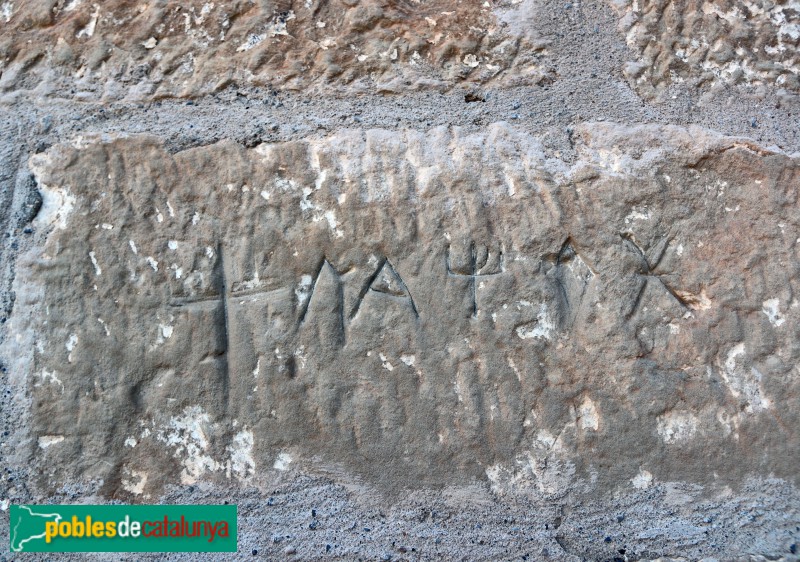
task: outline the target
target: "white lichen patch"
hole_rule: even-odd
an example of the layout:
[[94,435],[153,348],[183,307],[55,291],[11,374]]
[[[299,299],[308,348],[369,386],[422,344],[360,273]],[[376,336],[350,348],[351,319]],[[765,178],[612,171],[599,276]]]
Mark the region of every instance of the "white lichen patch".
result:
[[640,221],[645,221],[649,220],[653,217],[649,211],[646,206],[641,210],[639,210],[634,207],[629,214],[625,217],[624,221],[626,225]]
[[580,426],[583,429],[597,431],[599,427],[600,417],[596,406],[592,400],[586,396],[578,409],[578,415]]
[[722,428],[723,435],[726,437],[733,435],[734,439],[738,440],[739,438],[738,430],[739,422],[738,416],[731,414],[723,408],[719,408],[716,414],[716,419]]
[[249,35],[244,42],[237,47],[236,52],[245,52],[261,44],[265,39],[280,36],[288,36],[287,26],[287,22],[295,19],[295,15],[293,11],[290,12],[276,21],[270,23],[264,33],[254,33]]
[[38,446],[43,449],[44,449],[62,442],[66,439],[63,435],[45,435],[38,438]]
[[13,15],[13,11],[14,5],[12,2],[4,2],[0,7],[0,16],[4,19],[5,23],[8,23],[11,19]]
[[652,485],[653,479],[653,475],[648,471],[641,469],[639,473],[635,477],[630,480],[634,488],[641,490],[647,489]]
[[295,350],[294,355],[297,359],[301,368],[305,368],[307,361],[307,357],[305,354],[305,346],[301,345]]
[[68,217],[76,205],[76,199],[71,193],[68,187],[48,186],[43,182],[44,170],[50,168],[52,164],[51,158],[45,153],[41,153],[32,156],[29,160],[29,167],[37,181],[37,186],[42,197],[42,206],[34,221],[35,225],[40,228],[44,228],[52,226],[61,230],[65,229]]
[[784,324],[785,318],[779,309],[780,301],[776,298],[765,300],[762,304],[762,312],[767,315],[769,321],[773,326],[778,327]]
[[92,37],[95,31],[99,17],[100,13],[100,9],[99,5],[95,4],[93,13],[91,14],[90,19],[86,26],[80,30],[76,33],[76,38],[86,37],[87,39]]
[[62,394],[64,390],[63,382],[59,379],[56,371],[51,372],[43,369],[40,375],[40,382],[35,384],[35,386],[40,386],[46,384],[51,384],[56,385],[60,387]]
[[[556,328],[555,321],[549,316],[547,304],[541,304],[535,322],[516,327],[517,336],[522,339],[538,339],[551,340]],[[525,304],[525,301],[520,302]]]
[[323,39],[319,42],[320,49],[327,50],[330,48],[338,46],[337,45],[335,38],[331,37],[327,37]]
[[209,453],[210,443],[208,435],[212,428],[209,415],[199,405],[185,408],[182,415],[172,417],[165,428],[160,429],[157,434],[157,438],[168,446],[174,449],[173,456],[181,461],[183,468],[181,474],[181,484],[194,484],[204,473],[220,470],[220,465]]
[[560,440],[545,430],[541,430],[532,444],[531,450],[517,455],[512,465],[495,464],[485,469],[493,492],[500,495],[521,490],[530,490],[546,495],[565,493],[570,487],[575,477],[575,465],[565,457],[565,451],[560,445]]
[[304,211],[309,211],[313,210],[317,208],[312,202],[308,200],[308,196],[315,192],[309,187],[303,187],[303,196],[300,200],[300,209]]
[[302,275],[300,281],[294,291],[297,299],[298,305],[301,309],[307,302],[311,293],[311,287],[313,280],[310,275]]
[[463,64],[468,67],[473,68],[479,66],[480,62],[476,55],[472,54],[466,54],[463,59]]
[[393,365],[388,361],[386,357],[383,353],[379,353],[379,357],[382,363],[382,367],[387,370],[389,371],[393,371]]
[[140,471],[132,470],[127,467],[123,469],[122,485],[123,489],[135,495],[139,495],[143,494],[148,478],[147,473]]
[[65,344],[68,354],[68,362],[71,363],[73,358],[73,352],[79,341],[79,337],[75,334],[71,334],[68,340]]
[[173,326],[160,324],[159,327],[161,335],[164,339],[168,339],[172,336],[173,332]]
[[230,467],[233,475],[240,479],[246,479],[254,474],[256,465],[253,456],[254,437],[252,432],[245,428],[234,436],[233,440],[233,444],[228,447],[228,451],[230,456]]
[[253,274],[253,278],[251,279],[245,280],[235,285],[236,290],[243,290],[248,291],[260,288],[265,286],[265,281],[260,278],[258,270],[256,269]]
[[97,276],[101,276],[102,274],[102,270],[98,263],[95,253],[93,251],[89,251],[89,256],[95,271],[95,275]]
[[277,455],[277,456],[272,467],[277,470],[282,471],[288,470],[289,466],[293,461],[293,459],[288,453],[282,452]]
[[765,397],[761,387],[762,375],[755,367],[748,367],[746,359],[746,351],[744,343],[739,343],[728,351],[724,362],[721,368],[721,374],[732,395],[744,403],[744,412],[750,414],[756,413],[770,407],[771,403],[769,399]]
[[518,381],[522,382],[522,375],[516,364],[513,359],[514,358],[508,357],[507,358],[507,363],[514,373]]
[[326,221],[330,229],[337,238],[342,238],[344,234],[339,228],[340,224],[336,217],[334,210],[324,210],[309,199],[314,192],[313,188],[305,187],[302,191],[302,196],[299,203],[301,210],[305,213],[310,214],[310,218],[314,222]]
[[672,411],[664,414],[657,418],[657,431],[659,435],[665,443],[670,444],[678,443],[687,441],[694,437],[698,428],[698,420],[696,416],[688,412],[676,412]]
[[410,367],[414,366],[415,364],[416,359],[414,355],[401,355],[400,358],[401,362]]
[[315,180],[315,190],[320,190],[323,184],[327,178],[327,170],[321,169],[323,170],[319,170],[319,172]]
[[551,449],[555,447],[557,442],[557,438],[552,433],[545,429],[540,429],[537,433],[535,441],[539,446],[542,446],[548,449]]
[[[337,238],[343,237],[344,233],[339,228],[340,224],[337,220],[334,211],[330,210],[324,212],[324,217],[327,222],[330,229],[333,232]],[[320,219],[315,218],[315,221],[322,220]]]

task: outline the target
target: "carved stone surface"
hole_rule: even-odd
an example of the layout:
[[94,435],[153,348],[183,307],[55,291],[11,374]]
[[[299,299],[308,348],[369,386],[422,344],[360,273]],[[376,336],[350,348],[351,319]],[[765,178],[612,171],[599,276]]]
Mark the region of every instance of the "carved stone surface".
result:
[[[39,484],[46,489],[68,480],[103,481],[104,494],[154,497],[165,484],[254,479],[290,461],[312,467],[339,467],[385,489],[439,486],[488,479],[498,491],[525,487],[548,499],[578,488],[591,495],[657,480],[735,486],[755,470],[795,482],[798,420],[797,321],[798,161],[739,140],[678,128],[586,123],[576,134],[578,157],[572,165],[545,156],[535,136],[497,122],[474,134],[455,127],[423,131],[345,130],[327,137],[246,148],[226,142],[170,154],[153,137],[86,138],[53,147],[29,160],[45,199],[35,225],[47,238],[18,261],[17,309],[11,323],[31,372],[31,453],[46,460]],[[742,463],[755,447],[762,453]]]
[[[230,503],[239,505],[239,557],[364,560],[796,560],[800,549],[800,349],[798,279],[800,158],[798,2],[594,0],[0,0],[0,510],[28,503]],[[8,536],[9,520],[0,512],[0,536]]]
[[[0,5],[0,25],[5,32],[0,44],[3,71],[0,92],[32,88],[52,92],[64,83],[79,89],[82,99],[147,99],[171,96],[194,96],[216,91],[230,84],[295,89],[331,84],[348,84],[355,88],[398,92],[414,89],[447,89],[457,82],[487,83],[513,66],[535,67],[547,42],[506,32],[487,3],[438,0],[422,4],[409,0],[308,2],[300,0],[220,2],[161,0],[132,7],[129,1],[117,0],[101,2],[50,0],[42,2],[5,2]],[[546,75],[537,69],[530,78]]]
[[[66,91],[82,100],[141,100],[201,96],[232,85],[243,88],[339,90],[405,93],[416,90],[447,90],[456,85],[548,85],[585,67],[585,60],[575,61],[576,52],[596,60],[628,47],[623,71],[631,86],[646,97],[664,96],[687,88],[720,96],[732,85],[752,86],[762,98],[770,85],[797,103],[800,10],[795,2],[694,2],[676,3],[615,0],[599,3],[511,0],[480,2],[389,0],[336,0],[329,2],[298,0],[217,2],[160,0],[133,6],[127,1],[50,0],[25,2],[8,0],[0,4],[0,92],[36,91],[40,95],[61,97]],[[604,63],[595,63],[603,75]]]
[[648,96],[662,94],[673,84],[686,82],[719,95],[723,88],[735,84],[753,85],[764,92],[766,84],[795,95],[800,91],[798,56],[800,52],[800,6],[795,2],[694,2],[676,3],[615,0],[611,2],[621,15],[618,29],[625,34],[627,45],[640,54],[640,58],[629,62],[624,70],[632,85]]

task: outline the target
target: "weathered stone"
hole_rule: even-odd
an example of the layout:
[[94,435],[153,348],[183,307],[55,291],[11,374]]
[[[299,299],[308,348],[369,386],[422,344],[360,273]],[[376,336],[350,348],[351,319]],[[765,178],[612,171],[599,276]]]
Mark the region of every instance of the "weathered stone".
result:
[[698,129],[589,123],[576,130],[577,158],[572,164],[546,157],[536,137],[503,122],[472,134],[455,127],[424,131],[346,130],[322,138],[260,145],[251,150],[226,142],[171,154],[153,137],[82,138],[53,147],[29,160],[45,199],[35,223],[42,241],[19,259],[12,332],[19,372],[30,373],[31,410],[29,454],[41,468],[38,487],[53,491],[64,481],[102,481],[105,495],[155,497],[166,484],[232,480],[255,481],[276,469],[345,470],[380,488],[403,489],[489,480],[497,493],[525,490],[549,498],[647,487],[653,482],[683,481],[706,485],[737,485],[756,472],[797,482],[797,313],[798,159]]
[[[355,90],[400,93],[419,89],[444,91],[459,83],[501,86],[548,84],[558,78],[558,69],[575,64],[575,46],[587,32],[598,34],[601,26],[575,26],[586,14],[583,4],[519,0],[489,2],[344,0],[332,2],[286,1],[188,2],[160,1],[135,6],[120,0],[103,3],[52,1],[42,2],[4,2],[0,7],[0,22],[5,34],[0,46],[0,91],[13,92],[33,89],[42,95],[57,95],[67,89],[82,99],[137,100],[199,96],[230,86],[275,89]],[[719,95],[719,88],[736,84],[758,87],[768,84],[793,97],[800,91],[797,57],[800,38],[798,5],[788,2],[762,4],[740,1],[725,3],[692,2],[682,3],[608,1],[619,17],[618,35],[639,58],[621,69],[633,87],[646,97],[663,96],[680,83]],[[605,56],[610,45],[602,41],[594,43],[594,50]],[[552,26],[553,10],[565,13],[562,21]]]
[[[0,503],[0,511],[21,503],[233,503],[239,505],[239,552],[267,558],[562,560],[793,560],[800,541],[797,278],[798,206],[798,15],[796,3],[515,0],[249,0],[193,1],[0,0]],[[0,516],[0,536],[11,522]]]
[[633,86],[648,96],[663,94],[673,84],[687,82],[707,90],[711,86],[717,86],[716,96],[722,87],[737,84],[759,86],[767,84],[796,95],[800,90],[798,58],[800,43],[800,6],[792,2],[761,3],[744,1],[722,2],[694,2],[678,3],[626,1],[613,0],[609,3],[621,14],[619,29],[625,35],[628,46],[641,55],[640,61],[627,67],[625,72]]
[[421,88],[445,89],[462,80],[483,84],[519,61],[531,62],[529,41],[502,31],[488,4],[439,0],[418,5],[404,0],[393,1],[277,2],[153,2],[134,7],[128,2],[118,0],[99,4],[87,2],[6,2],[0,25],[5,27],[1,89],[10,91],[38,86],[41,92],[63,83],[77,88],[86,99],[143,99],[202,95],[232,85],[297,89],[332,84],[348,84],[357,89],[400,92]]

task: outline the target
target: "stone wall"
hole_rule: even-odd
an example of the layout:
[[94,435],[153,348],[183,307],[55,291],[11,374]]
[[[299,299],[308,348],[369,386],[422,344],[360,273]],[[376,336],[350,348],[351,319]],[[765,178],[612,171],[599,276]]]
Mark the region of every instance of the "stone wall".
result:
[[1,507],[24,502],[229,502],[241,505],[241,556],[430,559],[795,559],[799,537],[800,381],[798,81],[798,8],[796,4],[465,2],[103,2],[39,0],[0,3],[0,180],[3,421]]

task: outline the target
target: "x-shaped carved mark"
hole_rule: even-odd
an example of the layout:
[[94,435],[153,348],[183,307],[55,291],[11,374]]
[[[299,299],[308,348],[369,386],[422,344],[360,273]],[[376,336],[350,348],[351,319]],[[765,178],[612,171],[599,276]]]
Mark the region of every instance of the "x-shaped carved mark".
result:
[[639,258],[640,263],[640,267],[638,272],[644,279],[638,292],[631,310],[627,315],[626,319],[630,318],[638,309],[643,295],[651,279],[656,281],[682,306],[687,309],[690,308],[684,299],[680,297],[677,293],[671,286],[667,284],[662,275],[655,272],[661,262],[670,240],[666,237],[661,240],[656,248],[654,259],[652,263],[644,251],[635,241],[630,233],[621,233],[620,235],[625,245],[633,254]]

